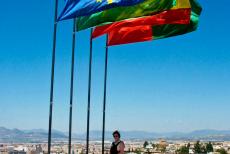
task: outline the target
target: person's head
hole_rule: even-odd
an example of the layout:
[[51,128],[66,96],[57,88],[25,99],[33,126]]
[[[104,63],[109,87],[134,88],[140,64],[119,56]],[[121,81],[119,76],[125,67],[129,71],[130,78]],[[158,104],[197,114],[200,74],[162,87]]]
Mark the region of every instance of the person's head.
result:
[[117,130],[113,132],[113,135],[115,142],[119,140],[120,139],[120,135],[119,130],[118,132]]

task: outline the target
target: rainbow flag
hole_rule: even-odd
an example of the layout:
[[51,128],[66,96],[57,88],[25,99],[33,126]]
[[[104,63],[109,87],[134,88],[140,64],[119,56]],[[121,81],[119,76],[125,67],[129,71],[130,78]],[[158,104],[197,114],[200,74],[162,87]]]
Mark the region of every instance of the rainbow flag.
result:
[[[171,21],[162,25],[158,24],[150,24],[146,23],[140,24],[136,24],[134,23],[141,19],[134,19],[131,23],[135,26],[125,26],[125,25],[116,27],[116,26],[112,24],[113,25],[109,25],[116,28],[111,28],[108,30],[104,29],[105,33],[108,33],[108,41],[107,43],[109,46],[122,44],[139,42],[148,41],[158,39],[165,38],[173,36],[185,34],[196,30],[198,26],[199,21],[199,17],[201,13],[202,8],[201,7],[195,0],[190,0],[192,13],[189,19],[191,21],[188,23],[173,23],[173,21]],[[95,32],[94,36],[98,36],[101,34],[95,33],[99,30],[96,28],[94,32]],[[104,31],[101,27],[100,31]]]
[[159,12],[170,9],[173,7],[178,8],[176,7],[185,8],[190,8],[190,6],[187,2],[187,0],[145,0],[144,2],[131,6],[114,8],[96,13],[89,16],[82,17],[78,18],[77,23],[77,29],[78,31],[97,26],[101,25],[110,24],[114,22],[115,22],[131,18],[135,18],[150,15],[152,15]]

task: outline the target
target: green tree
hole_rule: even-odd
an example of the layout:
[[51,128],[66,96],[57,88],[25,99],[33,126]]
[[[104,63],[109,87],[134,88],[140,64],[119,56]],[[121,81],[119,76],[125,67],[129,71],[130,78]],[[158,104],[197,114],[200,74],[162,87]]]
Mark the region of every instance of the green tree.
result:
[[198,140],[194,146],[194,152],[197,154],[202,153],[201,148],[200,140],[199,142]]
[[141,154],[141,151],[138,147],[134,152],[137,154]]
[[156,144],[152,143],[153,150],[155,147],[156,149]]
[[159,150],[161,153],[165,153],[166,151],[166,145],[162,144],[155,144],[155,146],[158,152]]
[[227,154],[227,151],[223,148],[219,149],[215,151],[218,152],[221,154]]
[[145,149],[148,144],[149,146],[149,144],[146,140],[143,145],[143,146]]
[[189,154],[189,147],[187,146],[183,146],[179,148],[176,152],[176,154]]
[[207,152],[213,152],[213,146],[211,142],[210,141],[207,145],[206,143],[206,148]]
[[160,150],[162,152],[160,153],[165,153],[166,151],[166,146],[162,146]]
[[189,142],[187,145],[188,150],[189,149],[191,145],[190,144]]
[[204,145],[202,145],[201,148],[201,152],[202,154],[206,154],[207,152],[206,146]]

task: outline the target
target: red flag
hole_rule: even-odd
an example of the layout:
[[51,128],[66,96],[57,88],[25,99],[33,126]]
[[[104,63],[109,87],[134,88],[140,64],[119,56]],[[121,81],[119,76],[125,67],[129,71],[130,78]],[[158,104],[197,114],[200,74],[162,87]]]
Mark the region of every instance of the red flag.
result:
[[119,29],[109,32],[108,39],[108,44],[109,46],[114,45],[130,43],[135,42],[139,42],[148,41],[152,40],[153,35],[152,30],[152,26],[148,25],[143,25],[145,26],[136,26],[131,28],[129,27],[123,27]]

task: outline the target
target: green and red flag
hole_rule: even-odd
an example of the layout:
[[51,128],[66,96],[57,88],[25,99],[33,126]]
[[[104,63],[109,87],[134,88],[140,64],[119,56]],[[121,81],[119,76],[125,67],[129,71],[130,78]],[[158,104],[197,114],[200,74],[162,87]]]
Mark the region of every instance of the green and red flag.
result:
[[114,30],[119,29],[123,27],[134,27],[144,25],[148,26],[147,25],[151,26],[155,25],[174,24],[189,24],[190,22],[191,9],[189,8],[187,9],[181,9],[164,11],[160,13],[150,16],[148,16],[137,18],[116,22],[112,24],[105,25],[97,27],[94,29],[92,37],[95,38]]
[[[115,28],[114,29],[110,28],[109,30],[104,29],[108,35],[108,43],[107,43],[109,46],[130,43],[138,42],[147,41],[163,38],[167,38],[167,37],[179,35],[187,33],[196,30],[197,26],[198,26],[199,18],[202,9],[198,3],[194,0],[190,0],[192,12],[190,18],[189,17],[190,23],[173,23],[173,21],[167,22],[169,23],[165,22],[163,25],[152,23],[154,24],[145,24],[147,23],[139,24],[134,25],[136,24],[134,23],[141,19],[135,19],[132,21],[134,26],[125,26],[117,27],[114,24]],[[95,32],[95,36],[99,36],[96,32],[98,31],[96,27]],[[103,32],[103,28],[99,30]],[[112,24],[111,27],[113,27]]]
[[173,7],[178,8],[176,7],[185,8],[190,8],[190,5],[186,3],[188,1],[186,0],[146,0],[143,2],[132,6],[122,7],[118,7],[99,12],[88,16],[81,17],[77,19],[77,29],[78,31],[97,26],[101,25],[110,24],[114,22],[115,22],[131,18],[135,18],[150,15],[152,15],[159,12],[170,9]]

